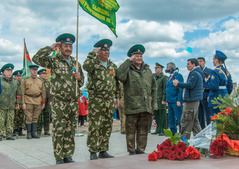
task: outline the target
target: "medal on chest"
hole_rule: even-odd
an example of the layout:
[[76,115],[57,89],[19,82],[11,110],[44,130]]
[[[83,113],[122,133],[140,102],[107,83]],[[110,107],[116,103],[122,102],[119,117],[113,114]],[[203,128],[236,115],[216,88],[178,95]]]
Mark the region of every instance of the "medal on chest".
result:
[[114,75],[115,77],[115,72],[113,67],[109,66],[108,69],[109,67],[109,73],[110,75]]

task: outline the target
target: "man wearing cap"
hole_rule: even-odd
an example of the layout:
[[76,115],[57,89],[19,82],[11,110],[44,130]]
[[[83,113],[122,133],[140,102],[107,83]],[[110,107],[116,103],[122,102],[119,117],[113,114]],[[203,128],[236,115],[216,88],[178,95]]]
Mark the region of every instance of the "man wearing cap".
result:
[[38,118],[40,114],[42,109],[44,109],[46,96],[44,83],[37,77],[37,73],[39,66],[37,65],[29,65],[31,76],[23,80],[21,85],[22,97],[22,107],[24,111],[24,113],[26,117],[27,139],[36,138],[40,138],[40,137],[37,133],[37,126]]
[[13,68],[14,70],[14,65],[10,63],[8,63],[1,68],[2,73],[3,71],[3,75],[1,78],[1,82],[2,92],[0,96],[0,141],[2,141],[2,136],[3,138],[4,131],[6,131],[6,139],[9,140],[16,140],[10,135],[12,135],[14,127],[14,118],[15,112],[14,114],[14,109],[19,109],[19,105],[21,97],[21,90],[16,79],[13,78],[12,73]]
[[[56,164],[70,163],[73,162],[72,157],[74,153],[75,148],[75,144],[74,139],[77,122],[78,112],[78,100],[80,88],[84,83],[84,76],[81,67],[80,63],[78,61],[78,72],[77,69],[77,62],[71,55],[73,50],[72,45],[75,41],[74,35],[66,33],[60,35],[56,38],[56,42],[51,46],[47,46],[41,49],[34,55],[32,59],[35,63],[51,70],[51,80],[50,93],[52,96],[52,124],[53,122],[52,136],[54,155],[56,160]],[[49,56],[52,52],[57,50],[59,47],[60,52],[54,56]],[[76,96],[76,83],[77,84],[78,92]]]
[[164,134],[164,129],[167,129],[167,121],[166,104],[166,87],[167,79],[168,77],[162,72],[164,67],[160,64],[156,62],[155,67],[155,72],[154,76],[156,80],[157,88],[157,98],[158,110],[154,111],[154,119],[156,120],[157,126],[155,132],[151,134],[159,134],[159,136],[163,136]]
[[[227,58],[227,57],[224,53],[220,51],[216,51],[214,56],[213,59],[213,64],[215,67],[215,69],[211,71],[211,75],[207,78],[205,78],[206,83],[209,89],[210,89],[209,94],[209,102],[208,106],[209,106],[211,111],[211,115],[214,115],[220,112],[220,109],[217,107],[218,105],[212,103],[212,99],[213,100],[219,96],[223,97],[228,94],[230,95],[232,91],[233,87],[233,84],[230,73],[229,72],[226,67],[225,62],[225,61]],[[224,63],[224,67],[223,65]]]
[[[19,109],[17,110],[16,108],[15,110],[14,127],[13,137],[14,135],[15,137],[17,133],[20,136],[25,136],[25,134],[23,134],[22,129],[23,129],[25,125],[24,120],[24,112],[22,108],[22,100],[20,99],[19,105]],[[17,70],[13,72],[14,77],[18,82],[18,84],[21,88],[22,76],[22,70]]]
[[[117,67],[113,62],[109,60],[110,50],[111,45],[112,47],[112,41],[108,39],[102,39],[94,45],[95,49],[88,54],[87,58],[84,62],[83,66],[84,70],[88,72],[88,82],[87,86],[89,95],[88,106],[88,115],[89,125],[88,132],[87,145],[89,148],[90,155],[90,159],[93,160],[100,158],[111,158],[114,157],[110,155],[106,152],[109,150],[109,139],[112,131],[113,115],[115,107],[114,98],[116,98],[117,105],[119,102],[119,85],[118,81],[115,76],[115,72]],[[95,154],[99,152],[99,156],[97,158],[97,154]]]
[[[144,153],[147,144],[147,140],[149,121],[149,116],[152,116],[152,112],[157,109],[157,88],[156,81],[148,65],[144,63],[142,55],[144,54],[145,50],[143,45],[138,44],[131,47],[127,54],[130,58],[128,59],[117,69],[116,76],[123,84],[124,90],[125,110],[126,120],[126,134],[127,150],[129,153],[129,155],[142,154]],[[138,143],[135,147],[135,140]]]
[[50,104],[52,98],[50,94],[50,84],[46,79],[46,74],[47,76],[46,69],[42,69],[37,72],[39,76],[39,77],[43,82],[45,87],[46,95],[45,106],[41,113],[40,114],[38,120],[37,129],[37,133],[40,137],[41,136],[42,128],[42,123],[44,127],[44,135],[45,135],[49,136],[50,134],[49,132],[50,118],[51,109]]
[[[208,126],[209,125],[211,121],[211,117],[210,108],[208,106],[208,99],[209,89],[204,79],[210,76],[212,69],[211,69],[205,66],[206,62],[204,57],[198,57],[197,59],[200,65],[203,72],[203,89],[204,87],[203,95],[203,99],[200,101],[198,114],[198,118],[200,122],[201,128],[204,129],[207,124]],[[206,121],[206,125],[205,125],[205,121]],[[205,118],[206,116],[206,119]]]

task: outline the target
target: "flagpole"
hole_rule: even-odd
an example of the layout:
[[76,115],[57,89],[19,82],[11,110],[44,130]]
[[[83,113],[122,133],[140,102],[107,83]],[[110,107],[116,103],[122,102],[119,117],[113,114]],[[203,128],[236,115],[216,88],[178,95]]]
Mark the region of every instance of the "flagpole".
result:
[[24,55],[25,67],[26,71],[25,69],[26,73],[26,79],[28,75],[27,74],[27,65],[26,52],[26,48],[25,37],[24,39]]
[[[77,2],[77,24],[76,39],[76,72],[78,72],[78,32],[79,18],[79,4],[78,0],[76,0]],[[78,80],[76,80],[76,97],[78,94]]]

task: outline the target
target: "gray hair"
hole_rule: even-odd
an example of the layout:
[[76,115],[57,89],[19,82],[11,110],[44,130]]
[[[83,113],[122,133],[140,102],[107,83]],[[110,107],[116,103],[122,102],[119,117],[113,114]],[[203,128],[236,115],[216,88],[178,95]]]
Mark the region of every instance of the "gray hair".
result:
[[176,65],[172,62],[170,62],[166,65],[168,66],[172,68],[173,68],[174,71],[176,69]]

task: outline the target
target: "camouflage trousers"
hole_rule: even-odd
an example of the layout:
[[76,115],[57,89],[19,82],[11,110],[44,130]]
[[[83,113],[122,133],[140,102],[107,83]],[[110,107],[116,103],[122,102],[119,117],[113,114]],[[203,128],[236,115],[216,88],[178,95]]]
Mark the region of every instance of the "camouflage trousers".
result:
[[37,133],[41,133],[42,132],[42,128],[44,125],[44,130],[45,134],[47,132],[49,132],[50,118],[50,114],[51,110],[49,109],[43,109],[40,115],[39,116],[37,126]]
[[4,133],[6,129],[6,138],[10,137],[12,135],[14,127],[14,115],[15,117],[14,109],[0,109],[0,138],[2,138],[4,134]]
[[124,110],[124,102],[120,100],[119,112],[121,127],[121,133],[125,133],[126,132],[125,127],[126,115],[125,117]]
[[89,96],[88,108],[89,114],[88,112],[88,117],[89,125],[88,132],[87,145],[89,148],[89,152],[95,152],[108,151],[109,147],[109,139],[112,131],[113,115],[115,107],[114,100],[115,99],[104,99],[91,96],[90,98]]
[[70,158],[73,156],[75,149],[75,141],[74,141],[76,126],[78,114],[78,102],[72,102],[74,101],[68,102],[62,101],[55,98],[53,98],[52,103],[52,123],[53,121],[52,138],[53,144],[54,154],[56,161],[66,158]]
[[[151,113],[144,112],[142,113],[132,114],[126,115],[126,136],[127,148],[128,152],[135,152],[136,149],[141,151],[145,151],[145,150],[147,143],[148,130],[149,122],[149,116],[153,116],[152,115]],[[136,137],[136,142],[137,146],[135,149],[135,135]]]
[[22,106],[19,110],[15,110],[14,126],[14,129],[24,128],[25,126],[24,116],[24,112],[22,108]]

